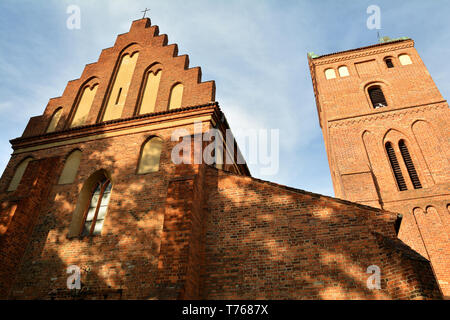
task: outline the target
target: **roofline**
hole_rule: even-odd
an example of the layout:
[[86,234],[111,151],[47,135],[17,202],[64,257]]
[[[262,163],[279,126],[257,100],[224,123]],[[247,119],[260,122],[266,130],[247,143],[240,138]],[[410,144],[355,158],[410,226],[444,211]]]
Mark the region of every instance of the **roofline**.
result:
[[357,51],[364,50],[377,47],[393,44],[410,41],[414,42],[415,41],[409,38],[408,38],[406,39],[402,39],[390,41],[362,47],[331,53],[322,55],[318,57],[314,58],[310,57],[311,61],[317,60],[322,58],[340,54],[343,54]]

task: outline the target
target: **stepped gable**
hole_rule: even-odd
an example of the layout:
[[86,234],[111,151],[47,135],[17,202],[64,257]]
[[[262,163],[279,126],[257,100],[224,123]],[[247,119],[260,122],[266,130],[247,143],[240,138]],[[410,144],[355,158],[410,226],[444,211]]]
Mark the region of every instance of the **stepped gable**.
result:
[[128,118],[138,114],[138,110],[146,74],[150,69],[155,72],[162,68],[163,74],[160,81],[158,94],[154,112],[166,111],[168,107],[170,92],[173,86],[178,83],[182,83],[184,87],[182,103],[181,107],[193,106],[207,104],[215,101],[215,81],[201,82],[202,71],[200,67],[189,67],[189,55],[178,55],[178,44],[168,44],[168,36],[164,34],[160,35],[158,26],[152,26],[149,18],[133,21],[129,32],[118,35],[113,47],[102,50],[98,61],[86,65],[80,78],[68,82],[62,96],[50,99],[47,105],[43,115],[31,118],[22,136],[27,137],[44,134],[51,118],[57,109],[62,107],[61,119],[57,125],[56,132],[69,128],[83,89],[87,86],[91,89],[97,86],[97,91],[93,100],[85,125],[102,122],[111,89],[118,66],[122,57],[127,55],[132,56],[138,52],[139,56],[133,74],[120,118]]

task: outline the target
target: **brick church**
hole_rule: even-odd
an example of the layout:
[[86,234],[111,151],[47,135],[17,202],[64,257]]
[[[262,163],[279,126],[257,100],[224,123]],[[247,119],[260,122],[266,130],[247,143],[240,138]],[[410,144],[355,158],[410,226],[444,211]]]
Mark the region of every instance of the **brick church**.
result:
[[[103,50],[97,62],[86,65],[80,78],[69,82],[62,96],[50,99],[42,115],[31,118],[21,137],[11,140],[13,153],[0,181],[0,299],[442,299],[450,296],[449,110],[447,102],[443,99],[410,39],[386,40],[371,46],[320,56],[310,53],[308,59],[320,122],[325,142],[336,198],[292,188],[252,177],[236,143],[227,139],[214,139],[223,154],[215,154],[216,159],[232,159],[211,164],[192,162],[175,164],[170,156],[178,141],[171,140],[174,130],[182,130],[191,140],[195,151],[196,124],[201,123],[200,134],[216,128],[225,138],[229,125],[215,98],[215,81],[202,82],[200,67],[190,68],[188,55],[178,55],[177,44],[168,44],[168,38],[145,18],[133,22],[129,32],[118,36],[114,46]],[[80,287],[68,289],[68,281],[73,265],[79,268]]]

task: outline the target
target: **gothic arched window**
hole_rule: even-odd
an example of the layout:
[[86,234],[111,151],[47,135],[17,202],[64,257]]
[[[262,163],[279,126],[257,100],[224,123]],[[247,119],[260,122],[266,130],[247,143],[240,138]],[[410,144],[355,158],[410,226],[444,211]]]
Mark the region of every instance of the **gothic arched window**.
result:
[[90,199],[88,206],[85,209],[83,220],[82,229],[80,233],[81,236],[89,236],[96,235],[100,234],[102,229],[108,206],[111,194],[112,186],[110,180],[105,177],[96,183],[95,188],[92,193]]
[[422,188],[419,178],[414,165],[408,149],[406,145],[404,140],[400,140],[399,143],[399,148],[403,158],[405,164],[412,183],[415,189],[419,189]]
[[382,90],[380,86],[376,85],[377,86],[372,86],[368,88],[368,92],[373,108],[385,107],[387,104],[385,97]]
[[386,150],[389,160],[392,169],[399,189],[401,191],[407,190],[407,186],[404,179],[403,175],[394,150],[391,143],[387,142],[385,145]]
[[162,139],[158,137],[153,137],[144,144],[141,154],[138,166],[138,174],[148,173],[151,172],[155,172],[159,170],[160,157],[162,148]]

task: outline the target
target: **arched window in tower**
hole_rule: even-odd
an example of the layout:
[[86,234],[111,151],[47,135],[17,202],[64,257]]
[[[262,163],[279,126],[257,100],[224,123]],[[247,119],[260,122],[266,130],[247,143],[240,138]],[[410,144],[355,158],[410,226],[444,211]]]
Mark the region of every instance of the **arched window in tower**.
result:
[[54,112],[50,122],[47,128],[46,133],[54,132],[61,117],[62,113],[62,108],[60,107]]
[[388,57],[384,59],[385,65],[386,63],[387,68],[394,68],[393,60],[392,57]]
[[138,166],[138,174],[142,174],[151,172],[155,172],[159,170],[160,157],[162,149],[162,139],[158,137],[153,137],[145,143],[142,149],[140,158]]
[[93,191],[91,195],[89,203],[85,210],[82,227],[81,236],[86,236],[99,235],[101,232],[106,214],[109,202],[111,195],[112,185],[109,179],[105,177],[97,182]]
[[402,54],[398,56],[399,60],[401,65],[408,65],[412,64],[412,61],[409,55],[405,54]]
[[63,170],[59,179],[58,184],[66,184],[73,183],[77,174],[79,165],[80,164],[82,152],[79,150],[74,150],[67,158],[65,162]]
[[406,145],[404,140],[400,140],[399,143],[399,148],[405,164],[412,183],[415,189],[419,189],[422,188],[419,178],[414,165],[408,149]]
[[347,67],[346,66],[342,66],[338,68],[339,76],[341,77],[345,77],[349,76],[349,72]]
[[389,160],[392,169],[399,189],[401,191],[407,190],[407,187],[399,164],[394,150],[391,143],[389,142],[388,141],[385,145],[386,150]]
[[144,87],[139,114],[144,114],[151,113],[155,111],[156,101],[158,93],[159,86],[162,73],[160,69],[156,71],[151,71],[147,72]]
[[332,79],[336,78],[336,74],[334,69],[333,69],[330,68],[325,70],[325,76],[328,81],[328,79]]
[[17,166],[14,175],[11,181],[7,190],[8,191],[15,191],[19,185],[22,178],[28,165],[28,163],[34,158],[29,157],[25,159]]
[[180,108],[182,104],[182,99],[184,87],[183,84],[179,83],[173,86],[170,94],[169,103],[169,110],[177,108]]
[[83,125],[86,121],[94,99],[99,84],[95,84],[91,86],[87,85],[81,89],[81,96],[76,107],[76,111],[71,124],[71,127],[75,127]]
[[387,106],[387,103],[381,87],[377,85],[378,86],[372,86],[368,88],[368,92],[373,108],[378,108]]

